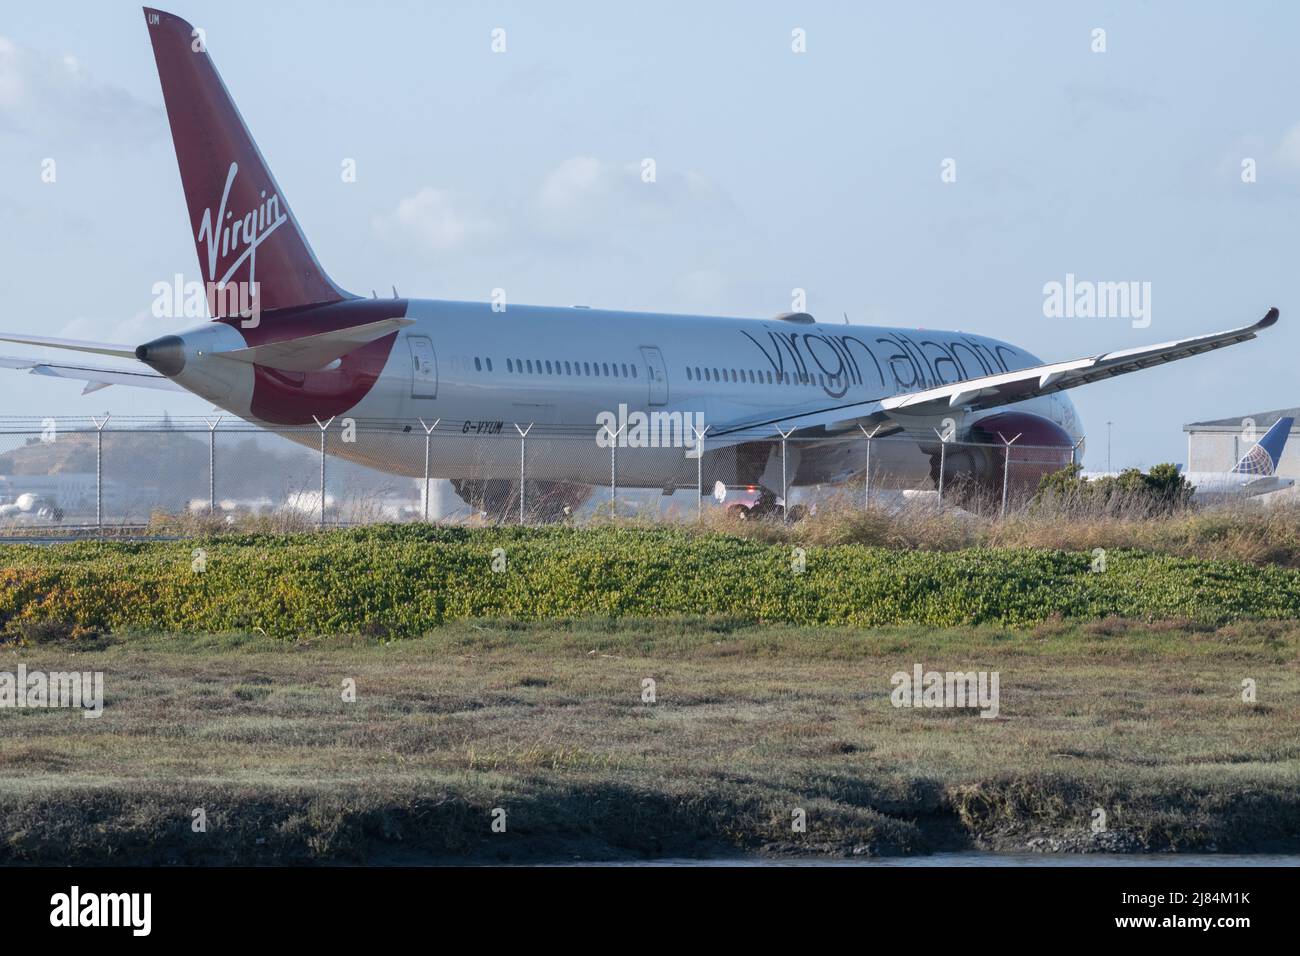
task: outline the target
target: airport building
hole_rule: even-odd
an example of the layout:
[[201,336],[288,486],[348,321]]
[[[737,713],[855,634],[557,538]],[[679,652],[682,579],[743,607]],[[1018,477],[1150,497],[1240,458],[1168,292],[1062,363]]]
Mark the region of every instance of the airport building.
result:
[[[1289,408],[1256,413],[1242,416],[1192,423],[1183,425],[1189,439],[1185,471],[1220,472],[1229,471],[1254,443],[1281,417],[1290,416],[1297,419],[1279,462],[1277,474],[1282,477],[1295,478],[1300,488],[1300,408]],[[1295,488],[1277,494],[1295,494]]]

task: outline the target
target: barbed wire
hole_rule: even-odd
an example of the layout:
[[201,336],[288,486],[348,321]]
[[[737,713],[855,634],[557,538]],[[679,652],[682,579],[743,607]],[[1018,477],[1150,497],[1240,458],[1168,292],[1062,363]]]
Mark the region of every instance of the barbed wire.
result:
[[[529,441],[543,438],[600,440],[608,438],[608,428],[598,423],[569,424],[500,420],[439,420],[432,426],[420,419],[405,419],[335,416],[300,425],[261,424],[226,415],[198,416],[87,415],[83,416],[0,416],[0,435],[44,435],[52,429],[63,435],[130,432],[140,434],[176,433],[206,435],[210,432],[318,436],[322,430],[337,431],[347,428],[370,433],[429,435],[437,439],[463,437],[520,441],[519,430],[527,430]],[[885,435],[861,433],[857,428],[788,435],[790,443],[863,442],[897,442],[938,446],[941,439],[895,432]],[[772,425],[729,429],[723,436],[705,431],[704,447],[724,447],[743,442],[780,442],[784,431]],[[949,446],[983,447],[1001,450],[1004,446],[999,442],[982,442],[947,440]],[[1016,448],[1021,451],[1036,449],[1054,453],[1067,446],[1017,443]],[[687,446],[695,444],[686,430]],[[622,442],[619,447],[636,447]]]

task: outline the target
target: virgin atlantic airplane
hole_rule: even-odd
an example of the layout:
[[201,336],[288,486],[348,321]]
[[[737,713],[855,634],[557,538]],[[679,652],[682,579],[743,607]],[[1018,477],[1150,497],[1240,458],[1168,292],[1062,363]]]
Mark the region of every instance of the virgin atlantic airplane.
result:
[[[535,456],[528,479],[578,491],[609,481],[612,445],[637,449],[616,457],[621,487],[695,488],[697,480],[763,489],[756,510],[769,510],[783,486],[840,481],[863,471],[868,444],[845,437],[898,434],[914,440],[876,444],[927,462],[932,478],[963,476],[992,483],[1002,476],[1002,452],[955,444],[941,450],[939,440],[1049,446],[1067,463],[1084,434],[1067,389],[1249,340],[1279,318],[1275,307],[1252,326],[1049,364],[1012,344],[969,333],[823,324],[802,311],[765,318],[732,318],[357,296],[338,287],[323,270],[219,76],[199,32],[177,16],[145,8],[145,19],[154,52],[211,316],[204,324],[135,346],[4,334],[6,341],[139,360],[139,371],[10,359],[3,364],[86,381],[88,390],[118,384],[187,390],[244,419],[270,429],[350,418],[361,424],[354,443],[331,441],[332,453],[396,474],[423,475],[423,456],[409,453],[423,422],[464,437],[433,442],[432,475],[450,479],[464,498],[506,500],[515,494],[520,455],[516,429],[567,434],[562,453]],[[299,431],[288,436],[314,446],[315,434]],[[778,433],[792,438],[782,462]]]

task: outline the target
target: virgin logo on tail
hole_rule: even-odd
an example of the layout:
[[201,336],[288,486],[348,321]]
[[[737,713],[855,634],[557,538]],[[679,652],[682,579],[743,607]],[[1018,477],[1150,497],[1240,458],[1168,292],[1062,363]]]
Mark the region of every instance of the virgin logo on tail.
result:
[[[227,206],[233,183],[238,172],[238,163],[231,162],[215,219],[212,215],[211,207],[205,208],[196,239],[205,245],[207,257],[208,281],[221,285],[228,282],[245,261],[249,262],[248,283],[255,284],[256,249],[280,226],[288,221],[288,216],[281,211],[279,195],[274,193],[268,198],[265,189],[260,192],[261,203],[256,209],[248,212],[241,218],[235,218]],[[221,275],[217,275],[218,263],[236,254],[236,258],[226,267]]]

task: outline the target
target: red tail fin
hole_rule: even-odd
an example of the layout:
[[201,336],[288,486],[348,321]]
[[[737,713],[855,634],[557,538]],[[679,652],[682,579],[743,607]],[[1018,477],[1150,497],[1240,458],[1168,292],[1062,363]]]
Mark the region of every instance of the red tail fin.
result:
[[[210,58],[202,35],[182,18],[146,7],[145,14],[157,65],[204,283],[245,283],[258,297],[261,310],[337,301],[350,297],[333,283],[319,265]],[[221,297],[216,298],[216,318],[228,314]]]

